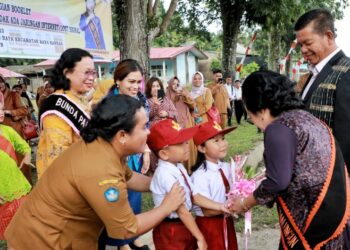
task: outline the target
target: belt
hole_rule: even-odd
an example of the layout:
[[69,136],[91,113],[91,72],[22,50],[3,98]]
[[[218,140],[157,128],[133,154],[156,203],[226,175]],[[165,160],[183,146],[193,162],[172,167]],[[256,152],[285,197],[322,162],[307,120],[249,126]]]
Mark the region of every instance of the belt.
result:
[[167,217],[162,221],[165,222],[181,222],[180,218],[171,218]]

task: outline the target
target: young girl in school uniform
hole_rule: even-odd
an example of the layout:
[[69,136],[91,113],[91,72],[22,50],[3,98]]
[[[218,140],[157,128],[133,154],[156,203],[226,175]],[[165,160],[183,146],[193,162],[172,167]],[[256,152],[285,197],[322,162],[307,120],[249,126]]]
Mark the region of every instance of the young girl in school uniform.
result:
[[[231,127],[223,130],[218,123],[207,122],[199,126],[198,130],[194,137],[194,142],[197,146],[198,152],[197,162],[192,168],[193,173],[191,177],[194,187],[198,193],[206,197],[211,200],[222,203],[226,201],[226,195],[230,189],[230,184],[229,180],[231,179],[230,164],[220,161],[227,155],[228,143],[223,136],[237,127]],[[237,242],[233,219],[232,217],[227,217],[221,212],[202,208],[198,206],[194,205],[193,209],[196,214],[196,222],[206,241],[209,249],[222,250],[238,250]]]
[[185,189],[186,201],[177,211],[172,213],[153,230],[153,239],[156,250],[212,250],[216,250],[212,248],[207,248],[203,234],[200,231],[190,211],[193,203],[214,211],[224,212],[229,212],[225,207],[223,202],[214,202],[201,195],[194,189],[190,178],[181,162],[188,160],[189,154],[189,147],[188,142],[197,131],[197,127],[181,129],[180,125],[169,119],[158,121],[158,123],[151,127],[147,143],[151,150],[154,151],[159,158],[159,164],[153,176],[150,186],[153,196],[153,200],[156,207],[160,205],[173,184],[177,182]]

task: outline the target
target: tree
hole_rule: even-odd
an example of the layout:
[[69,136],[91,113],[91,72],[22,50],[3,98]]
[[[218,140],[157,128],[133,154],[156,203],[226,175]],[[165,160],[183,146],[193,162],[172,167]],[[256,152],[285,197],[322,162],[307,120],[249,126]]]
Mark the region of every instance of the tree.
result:
[[172,0],[166,14],[162,20],[159,20],[156,14],[160,4],[160,0],[114,0],[114,7],[119,34],[120,41],[119,46],[121,59],[131,58],[137,60],[143,67],[146,73],[148,72],[149,64],[149,58],[150,46],[153,39],[161,35],[167,28],[169,24],[177,5],[178,0]]
[[[295,37],[293,32],[294,24],[298,17],[309,10],[317,8],[325,8],[331,10],[332,14],[337,18],[341,17],[343,10],[348,3],[348,0],[314,0],[292,1],[277,0],[270,2],[267,9],[266,1],[258,0],[260,1],[252,1],[251,3],[247,8],[247,19],[255,22],[261,25],[264,30],[268,32],[268,64],[270,70],[279,71],[279,59],[283,57],[288,53],[291,44]],[[290,67],[287,64],[286,71]]]
[[[196,47],[202,50],[216,51],[221,48],[221,34],[216,34],[208,32],[205,27],[194,22],[185,23],[183,13],[175,11],[173,15],[172,19],[166,31],[160,36],[156,38],[152,41],[152,46],[161,47],[174,47],[181,46],[185,44],[191,44],[195,43]],[[162,4],[160,4],[159,13],[160,19],[164,19],[166,12]]]
[[245,78],[252,73],[258,70],[259,70],[260,66],[255,62],[251,62],[253,63],[250,63],[246,65],[244,65],[240,74],[240,79]]
[[[283,0],[219,0],[188,0],[190,7],[182,3],[183,9],[186,9],[187,16],[190,20],[194,20],[198,22],[203,22],[200,18],[202,15],[207,22],[214,20],[218,16],[221,18],[223,32],[222,41],[223,45],[222,56],[222,63],[225,74],[231,74],[236,64],[236,47],[238,34],[241,27],[245,25],[250,26],[258,24],[268,31],[269,59],[270,69],[278,70],[278,61],[284,47],[288,49],[293,39],[293,24],[298,17],[304,12],[313,8],[321,7],[330,9],[338,16],[340,15],[347,4],[349,0],[293,0],[289,1]],[[287,46],[283,46],[282,40],[288,40]],[[201,3],[205,3],[205,7],[200,9]]]

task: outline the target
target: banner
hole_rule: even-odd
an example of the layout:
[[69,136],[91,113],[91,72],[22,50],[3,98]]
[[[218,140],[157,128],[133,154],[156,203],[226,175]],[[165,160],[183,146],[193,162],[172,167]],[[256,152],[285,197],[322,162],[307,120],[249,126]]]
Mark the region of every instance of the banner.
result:
[[88,50],[95,58],[111,60],[111,53],[113,49],[112,36],[111,0],[62,0],[58,1],[38,0],[22,0],[18,1],[8,0],[0,0],[0,57],[19,58],[29,58],[58,59],[64,50],[75,47]]

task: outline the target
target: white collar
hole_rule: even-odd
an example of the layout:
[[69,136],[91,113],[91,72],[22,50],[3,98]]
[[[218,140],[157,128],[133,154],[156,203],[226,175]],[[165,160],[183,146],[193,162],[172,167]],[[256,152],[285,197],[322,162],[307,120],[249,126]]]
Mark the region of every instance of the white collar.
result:
[[221,168],[222,168],[221,166],[222,162],[220,161],[217,162],[219,163],[214,163],[206,160],[206,163],[207,169],[214,171],[216,171]]
[[179,163],[175,165],[174,164],[167,161],[166,161],[159,159],[158,160],[158,167],[164,168],[164,167],[168,169],[169,172],[178,174],[181,166],[181,164]]
[[315,76],[320,72],[331,59],[334,56],[341,50],[340,48],[336,48],[334,51],[325,58],[318,63],[318,64],[314,66],[315,65],[309,65],[309,69],[313,74]]

